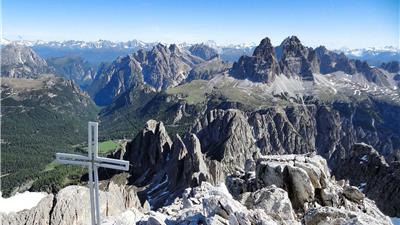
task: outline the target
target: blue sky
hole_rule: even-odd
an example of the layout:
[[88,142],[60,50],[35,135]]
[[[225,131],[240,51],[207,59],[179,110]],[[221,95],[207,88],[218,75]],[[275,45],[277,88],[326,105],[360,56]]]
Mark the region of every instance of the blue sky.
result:
[[188,42],[192,43],[213,40],[219,44],[258,43],[264,37],[268,36],[276,46],[288,35],[296,35],[307,45],[314,46],[322,44],[332,48],[347,47],[355,48],[362,47],[368,47],[399,46],[399,0],[240,0],[141,0],[36,0],[2,0],[2,19],[3,37],[8,39],[49,40],[93,40],[104,39],[116,41],[123,41],[135,39],[146,41],[158,41],[170,43]]

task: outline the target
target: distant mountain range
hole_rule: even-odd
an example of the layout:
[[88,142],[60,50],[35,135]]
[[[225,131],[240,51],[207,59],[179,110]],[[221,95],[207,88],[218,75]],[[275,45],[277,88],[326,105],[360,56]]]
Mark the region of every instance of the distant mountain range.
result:
[[[78,55],[92,63],[108,62],[113,61],[116,57],[126,55],[134,52],[140,49],[145,49],[149,50],[157,44],[157,42],[145,42],[137,40],[133,40],[122,42],[115,42],[106,40],[90,41],[69,40],[67,41],[31,41],[25,40],[11,41],[6,39],[2,39],[0,44],[5,45],[12,43],[18,43],[23,45],[32,47],[36,52],[44,58],[55,57],[59,57],[67,55]],[[334,52],[340,53],[342,52],[351,59],[359,59],[365,61],[374,66],[378,66],[382,63],[400,59],[400,50],[398,47],[390,46],[380,48],[373,47],[353,49],[347,48],[333,49]],[[239,59],[240,56],[245,55],[251,55],[257,45],[256,43],[252,43],[232,45],[219,45],[213,41],[205,41],[203,44],[215,49],[220,55],[222,60],[233,62]],[[180,42],[179,47],[188,49],[195,44],[181,43]]]

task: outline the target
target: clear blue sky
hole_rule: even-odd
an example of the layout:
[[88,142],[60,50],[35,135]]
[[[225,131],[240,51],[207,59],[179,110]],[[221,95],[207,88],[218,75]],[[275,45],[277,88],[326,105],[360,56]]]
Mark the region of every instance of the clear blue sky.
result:
[[399,46],[399,0],[253,0],[150,0],[35,0],[2,0],[2,15],[3,37],[10,39],[16,39],[21,38],[31,40],[66,40],[70,39],[81,40],[93,40],[104,39],[116,41],[124,41],[134,39],[146,41],[159,41],[171,43],[187,42],[191,43],[214,40],[219,44],[259,42],[264,37],[268,36],[276,46],[288,35],[296,35],[306,44],[312,46],[322,44],[332,48],[345,47],[366,47]]

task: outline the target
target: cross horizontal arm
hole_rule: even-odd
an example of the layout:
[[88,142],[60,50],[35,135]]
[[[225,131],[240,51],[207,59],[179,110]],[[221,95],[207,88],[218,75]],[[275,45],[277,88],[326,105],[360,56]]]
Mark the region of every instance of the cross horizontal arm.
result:
[[61,164],[71,164],[76,165],[89,166],[89,167],[91,166],[91,162],[85,161],[69,160],[63,160],[57,159],[57,161]]
[[67,160],[84,161],[90,161],[89,157],[80,155],[64,153],[56,153],[56,159],[61,161],[62,160]]
[[97,162],[98,166],[98,167],[102,167],[114,169],[128,171],[129,169],[129,161],[113,159],[101,157],[96,157],[95,161]]

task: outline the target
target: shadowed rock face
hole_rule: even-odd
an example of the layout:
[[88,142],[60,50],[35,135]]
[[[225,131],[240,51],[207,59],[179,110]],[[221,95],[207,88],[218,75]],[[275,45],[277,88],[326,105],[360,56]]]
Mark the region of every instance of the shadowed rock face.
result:
[[375,200],[380,209],[390,216],[399,217],[400,207],[399,209],[400,201],[399,193],[400,183],[400,166],[399,162],[396,162],[389,164],[386,161],[372,146],[361,143],[354,144],[345,160],[340,162],[339,167],[341,168],[337,173],[337,177],[341,179],[349,179],[351,184],[360,187],[367,196],[372,199]]
[[282,73],[288,76],[294,77],[299,76],[304,80],[313,80],[313,73],[319,72],[319,62],[313,49],[304,47],[296,36],[291,36],[286,39],[281,43],[282,55],[279,63],[281,68]]
[[387,71],[391,73],[399,73],[400,71],[400,61],[393,61],[386,63],[382,63],[380,67]]
[[231,66],[231,64],[230,63],[222,62],[220,58],[218,57],[214,57],[216,58],[210,59],[210,60],[200,64],[194,66],[194,67],[190,72],[187,78],[186,77],[186,82],[190,82],[191,81],[200,79],[203,80],[210,80],[216,76],[216,75],[221,74],[229,70]]
[[140,177],[143,177],[143,175],[151,177],[157,171],[162,168],[168,155],[170,155],[172,146],[172,142],[166,131],[164,126],[162,122],[158,122],[154,120],[149,120],[145,125],[144,129],[138,134],[132,142],[128,143],[126,147],[126,151],[123,157],[126,160],[130,161],[131,165],[130,168],[130,172],[135,180]]
[[320,62],[320,72],[321,74],[325,74],[332,73],[338,71],[342,71],[348,74],[354,74],[356,69],[349,59],[342,53],[340,54],[330,51],[323,46],[322,46],[315,48],[315,52]]
[[130,183],[143,188],[139,195],[143,202],[147,201],[154,208],[169,204],[178,196],[180,196],[185,188],[198,185],[203,181],[210,180],[210,176],[201,151],[200,143],[195,135],[190,135],[183,139],[178,134],[172,141],[166,131],[162,122],[158,122],[153,120],[149,120],[142,131],[130,142],[126,146],[126,150],[122,154],[124,159],[130,161]]
[[54,68],[56,74],[60,75],[68,79],[72,80],[78,84],[82,87],[87,87],[91,82],[96,72],[96,68],[90,64],[82,58],[78,56],[66,56],[62,57],[53,57],[46,60],[49,66]]
[[281,71],[277,59],[276,60],[274,49],[268,37],[261,41],[259,46],[255,49],[252,56],[242,56],[239,61],[234,63],[232,68],[230,72],[231,76],[232,76],[238,79],[248,79],[255,82],[271,83],[275,78]]
[[188,49],[192,55],[199,57],[205,60],[210,60],[216,57],[219,57],[218,52],[214,49],[206,45],[202,44],[196,44],[194,45],[193,45]]

